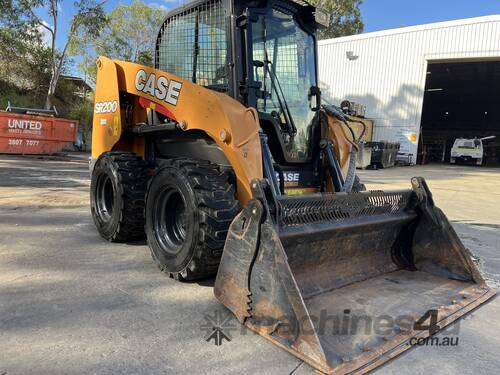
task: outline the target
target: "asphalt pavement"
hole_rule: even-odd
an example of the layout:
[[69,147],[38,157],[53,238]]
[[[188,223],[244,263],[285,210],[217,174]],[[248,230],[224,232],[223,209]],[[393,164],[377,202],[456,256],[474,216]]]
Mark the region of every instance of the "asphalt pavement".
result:
[[[0,374],[166,374],[189,373],[220,374],[248,373],[271,374],[310,374],[314,371],[303,362],[239,325],[230,330],[230,341],[224,339],[219,346],[207,340],[211,320],[227,317],[227,311],[213,296],[213,280],[189,283],[176,282],[160,272],[153,262],[145,243],[115,244],[102,240],[94,229],[89,210],[89,178],[86,157],[56,159],[8,156],[0,156]],[[466,245],[471,249],[488,283],[494,287],[500,286],[500,169],[433,165],[360,172],[361,178],[372,189],[409,187],[410,176],[421,175],[427,178],[437,204],[444,210]],[[500,368],[500,305],[497,298],[467,316],[459,325],[459,345],[452,347],[416,347],[373,372],[379,374],[405,374],[424,373],[449,374],[497,374]]]

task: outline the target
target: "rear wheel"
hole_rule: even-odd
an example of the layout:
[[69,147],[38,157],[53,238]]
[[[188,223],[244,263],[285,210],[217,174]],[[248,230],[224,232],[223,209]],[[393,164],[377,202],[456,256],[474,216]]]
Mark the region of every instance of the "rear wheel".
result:
[[101,236],[109,241],[116,242],[132,241],[144,238],[144,202],[149,172],[146,162],[140,157],[132,153],[120,152],[109,152],[101,155],[96,162],[92,172],[91,181],[91,211],[94,222]]
[[228,174],[221,171],[218,166],[209,162],[195,159],[182,158],[165,161],[150,182],[147,195],[145,212],[146,220],[145,230],[153,258],[162,271],[179,280],[192,280],[216,275],[229,226],[238,211],[238,203],[234,196],[234,186],[228,182]]

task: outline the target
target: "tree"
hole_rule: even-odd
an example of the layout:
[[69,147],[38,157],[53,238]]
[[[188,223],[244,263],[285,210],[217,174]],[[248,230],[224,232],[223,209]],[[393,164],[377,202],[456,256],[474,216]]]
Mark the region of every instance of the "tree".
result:
[[330,27],[324,30],[319,33],[319,39],[325,39],[356,34],[362,32],[364,25],[361,17],[360,6],[362,4],[362,0],[310,0],[310,3],[318,7],[323,9],[331,14],[330,21]]
[[144,65],[153,65],[153,54],[155,39],[162,21],[165,15],[165,11],[161,8],[149,6],[139,0],[135,0],[132,4],[128,5],[120,4],[113,9],[107,17],[109,21],[97,39],[85,32],[78,36],[79,43],[75,52],[81,56],[79,67],[86,75],[95,77],[95,60],[100,55],[104,55],[111,58],[140,63]]
[[32,107],[41,107],[44,103],[50,77],[50,50],[43,42],[41,34],[36,24],[31,23],[22,17],[23,10],[19,8],[17,3],[10,0],[0,0],[0,39],[0,107],[4,108],[9,100],[13,105]]
[[[74,43],[77,35],[84,31],[87,35],[97,37],[99,33],[106,21],[106,17],[103,8],[103,3],[96,3],[95,0],[77,0],[74,4],[75,12],[70,20],[70,26],[61,50],[57,49],[56,45],[59,35],[59,8],[63,0],[0,0],[7,11],[8,12],[4,12],[4,17],[11,17],[11,25],[21,26],[29,28],[37,27],[40,30],[44,30],[49,34],[50,66],[50,79],[48,85],[45,103],[45,108],[51,108],[58,81],[67,59],[68,48]],[[42,19],[36,12],[41,9],[45,10],[51,19],[52,25]]]
[[93,97],[89,98],[83,97],[85,98],[80,98],[74,101],[69,109],[68,113],[68,117],[79,121],[79,129],[82,135],[82,140],[84,145],[90,144],[93,117],[94,103]]

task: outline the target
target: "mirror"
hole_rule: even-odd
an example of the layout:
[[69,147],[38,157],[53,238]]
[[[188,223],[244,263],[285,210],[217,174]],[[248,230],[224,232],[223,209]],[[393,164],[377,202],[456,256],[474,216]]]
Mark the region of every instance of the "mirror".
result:
[[316,86],[312,86],[310,89],[308,96],[309,100],[309,106],[311,110],[312,111],[317,111],[320,109],[321,103],[321,93],[320,89]]

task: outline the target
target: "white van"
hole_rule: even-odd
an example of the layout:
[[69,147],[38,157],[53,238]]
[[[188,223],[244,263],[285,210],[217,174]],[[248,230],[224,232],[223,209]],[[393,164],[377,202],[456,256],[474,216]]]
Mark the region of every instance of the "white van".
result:
[[478,165],[482,165],[484,149],[483,148],[483,141],[490,139],[495,138],[495,136],[489,136],[491,137],[477,138],[472,139],[458,138],[456,139],[451,150],[450,161],[451,164],[455,164],[457,161],[472,162]]

